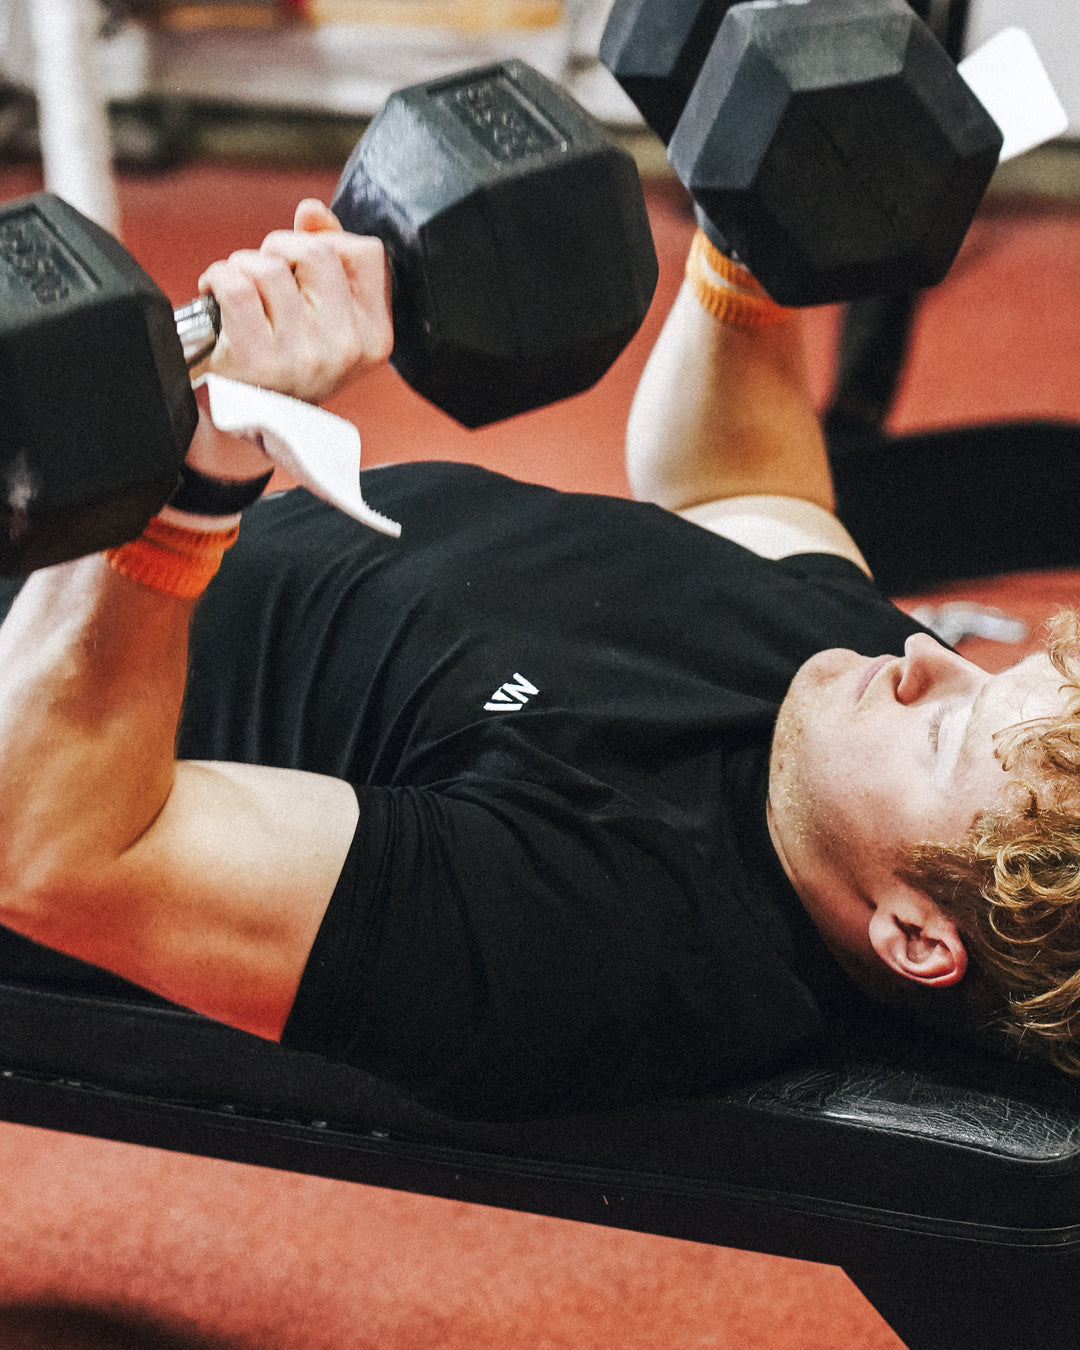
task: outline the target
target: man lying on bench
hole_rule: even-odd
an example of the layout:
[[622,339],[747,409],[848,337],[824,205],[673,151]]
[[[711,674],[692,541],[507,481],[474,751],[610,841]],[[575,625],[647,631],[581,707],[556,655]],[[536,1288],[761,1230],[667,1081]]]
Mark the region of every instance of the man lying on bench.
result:
[[[702,239],[640,385],[628,428],[628,467],[636,501],[558,493],[459,464],[411,463],[366,474],[365,496],[403,526],[400,541],[375,534],[298,489],[251,504],[233,549],[234,517],[212,514],[216,481],[231,510],[237,481],[259,484],[269,466],[257,441],[220,434],[204,414],[187,462],[204,479],[201,516],[167,507],[139,542],[36,574],[21,588],[0,631],[0,914],[7,928],[241,1029],[358,1065],[445,1112],[497,1118],[617,1105],[707,1090],[790,1054],[838,1009],[883,1006],[959,1035],[994,1039],[1080,1072],[1074,1028],[1080,979],[1076,897],[1080,678],[1075,619],[1061,619],[1049,652],[991,676],[943,647],[883,598],[836,516],[823,438],[804,380],[797,323],[737,271],[726,281]],[[296,228],[208,269],[225,325],[213,369],[312,400],[386,357],[392,342],[381,248],[340,232],[325,207],[300,206]]]

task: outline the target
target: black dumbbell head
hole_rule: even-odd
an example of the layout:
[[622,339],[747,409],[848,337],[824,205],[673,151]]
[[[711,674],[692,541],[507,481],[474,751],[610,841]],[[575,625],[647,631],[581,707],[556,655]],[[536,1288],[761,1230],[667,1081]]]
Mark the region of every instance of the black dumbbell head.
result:
[[578,393],[596,383],[637,331],[656,287],[657,264],[635,162],[560,88],[521,62],[510,62],[394,93],[371,125],[344,169],[331,206],[347,230],[382,237],[390,256],[394,282],[395,366],[412,387],[467,427],[484,425]]
[[598,56],[636,106],[647,124],[666,143],[674,130],[722,20],[734,0],[615,0],[602,36]]
[[816,0],[808,4],[740,4],[728,11],[669,147],[669,160],[699,205],[712,241],[744,262],[773,297],[784,304],[809,305],[928,286],[941,281],[953,261],[996,166],[1002,142],[1000,131],[936,40],[903,0]]
[[196,426],[197,410],[169,301],[126,251],[108,234],[56,196],[41,194],[0,205],[0,532],[0,573],[13,576],[134,538],[175,489],[179,468]]

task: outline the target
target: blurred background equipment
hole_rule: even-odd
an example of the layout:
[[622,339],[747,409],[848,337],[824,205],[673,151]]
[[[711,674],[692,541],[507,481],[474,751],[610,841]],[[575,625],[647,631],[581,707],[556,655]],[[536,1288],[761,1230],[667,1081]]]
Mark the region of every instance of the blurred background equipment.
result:
[[[520,58],[566,86],[599,119],[638,137],[644,125],[634,105],[596,58],[612,0],[163,0],[83,0],[98,15],[97,36],[88,59],[112,115],[115,153],[120,162],[142,168],[171,163],[190,141],[191,113],[225,109],[362,119],[372,117],[394,89],[490,62]],[[1022,0],[911,0],[912,6],[955,57],[1011,24],[1030,30],[1070,116],[1070,135],[1080,136],[1080,68],[1071,56],[1080,46],[1080,8],[1065,0],[1041,0],[1036,7]],[[0,0],[0,149],[28,153],[36,137],[33,98],[36,62],[30,11],[55,9],[53,0]],[[659,169],[664,159],[651,148],[643,151]]]
[[94,56],[103,16],[96,0],[50,0],[29,7],[33,52],[33,88],[37,98],[39,136],[46,177],[50,187],[106,229],[115,232],[119,225],[116,199],[111,176],[112,147],[107,107]]

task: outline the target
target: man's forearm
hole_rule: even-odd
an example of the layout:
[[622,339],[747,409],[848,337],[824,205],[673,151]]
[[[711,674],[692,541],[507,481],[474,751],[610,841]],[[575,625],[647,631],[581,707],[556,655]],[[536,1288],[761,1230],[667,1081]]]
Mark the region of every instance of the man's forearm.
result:
[[823,436],[805,379],[800,326],[796,319],[759,328],[744,328],[718,321],[703,309],[685,282],[638,385],[627,432],[627,470],[634,496],[676,510],[723,498],[761,494],[796,497],[833,510],[833,493]]
[[174,779],[174,745],[186,677],[187,639],[194,602],[163,595],[117,574],[100,555],[37,573],[24,585],[0,631],[0,852],[0,918],[43,942],[63,936],[35,930],[35,924],[55,923],[55,910],[37,903],[75,879],[91,879],[132,846],[152,824],[167,801]]

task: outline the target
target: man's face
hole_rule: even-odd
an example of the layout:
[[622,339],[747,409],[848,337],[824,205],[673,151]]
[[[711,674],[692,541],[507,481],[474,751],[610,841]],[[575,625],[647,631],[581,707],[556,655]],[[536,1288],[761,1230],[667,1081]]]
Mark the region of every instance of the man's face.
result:
[[995,753],[994,734],[1025,720],[1058,712],[1062,680],[1045,655],[1035,656],[1000,674],[990,675],[923,634],[908,638],[903,657],[867,658],[839,648],[819,653],[799,669],[781,708],[773,741],[769,781],[769,827],[782,863],[813,920],[837,955],[862,965],[874,962],[866,928],[880,900],[897,889],[896,867],[907,848],[922,841],[950,843],[963,839],[977,813],[1001,801],[1008,779]]

